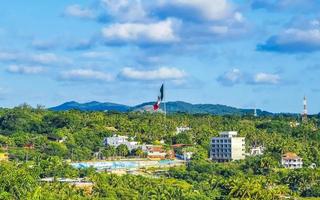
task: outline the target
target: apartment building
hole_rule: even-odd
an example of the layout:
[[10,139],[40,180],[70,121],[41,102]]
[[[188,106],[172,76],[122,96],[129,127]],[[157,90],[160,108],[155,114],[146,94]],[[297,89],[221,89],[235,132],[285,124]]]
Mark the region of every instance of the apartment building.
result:
[[240,160],[245,158],[245,138],[243,137],[237,137],[237,132],[233,131],[229,131],[225,132],[221,132],[219,137],[216,137],[212,138],[211,143],[210,158],[215,161],[220,162],[226,162],[236,160]]

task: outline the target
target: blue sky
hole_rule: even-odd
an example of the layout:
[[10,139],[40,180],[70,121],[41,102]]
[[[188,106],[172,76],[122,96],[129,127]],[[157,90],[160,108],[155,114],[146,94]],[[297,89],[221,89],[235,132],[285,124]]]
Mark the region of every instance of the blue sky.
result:
[[275,112],[301,112],[303,95],[307,95],[309,113],[316,113],[320,112],[320,66],[318,62],[320,57],[320,18],[318,12],[320,5],[316,0],[250,0],[246,1],[234,0],[104,0],[24,1],[13,0],[0,4],[0,105],[4,107],[12,107],[25,102],[33,106],[40,104],[48,107],[72,100],[83,102],[91,101],[114,102],[132,105],[155,100],[161,83],[165,81],[167,100],[172,101],[179,100],[194,103],[216,103],[245,108],[256,107]]

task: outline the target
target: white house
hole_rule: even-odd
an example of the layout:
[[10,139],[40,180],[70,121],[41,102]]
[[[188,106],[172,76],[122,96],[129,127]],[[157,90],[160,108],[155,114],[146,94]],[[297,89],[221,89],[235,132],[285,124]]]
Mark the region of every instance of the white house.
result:
[[128,141],[128,137],[126,136],[118,136],[117,135],[110,137],[106,137],[104,140],[104,145],[108,146],[112,146],[117,147],[122,144],[126,145],[130,151],[139,147],[141,146],[137,144],[139,143],[138,142],[132,141]]
[[263,155],[265,148],[262,146],[255,146],[251,148],[250,153],[251,156],[256,156]]
[[221,132],[219,137],[216,137],[212,138],[211,143],[210,158],[215,161],[222,162],[226,162],[236,160],[240,160],[245,158],[245,138],[243,137],[237,137],[237,132],[233,131],[230,131],[226,132]]
[[297,154],[290,152],[287,153],[282,156],[281,163],[285,168],[291,169],[295,169],[302,168],[303,164],[302,158],[298,156],[297,155]]

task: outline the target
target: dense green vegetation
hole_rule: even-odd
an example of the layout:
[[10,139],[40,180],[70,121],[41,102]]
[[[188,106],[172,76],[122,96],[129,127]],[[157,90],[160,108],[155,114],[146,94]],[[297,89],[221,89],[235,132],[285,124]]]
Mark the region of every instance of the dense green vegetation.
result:
[[[280,199],[284,196],[299,197],[320,197],[320,168],[312,169],[308,166],[312,163],[320,166],[320,119],[316,116],[311,117],[306,124],[295,126],[296,118],[288,116],[264,117],[255,118],[251,116],[224,116],[202,115],[174,114],[168,115],[166,119],[160,114],[137,113],[87,112],[74,111],[56,112],[47,110],[40,107],[34,109],[26,105],[11,109],[0,109],[0,143],[2,151],[10,154],[10,162],[0,162],[0,199],[233,199]],[[130,175],[118,176],[105,173],[97,173],[93,169],[81,170],[73,169],[66,160],[90,160],[95,158],[96,152],[100,152],[107,157],[113,155],[139,155],[143,154],[139,149],[130,153],[126,147],[112,148],[105,148],[102,142],[104,137],[114,134],[115,128],[118,135],[127,135],[142,143],[156,143],[161,140],[165,141],[166,145],[178,143],[193,144],[196,151],[191,162],[185,167],[173,168],[163,173],[160,178],[145,177]],[[266,149],[264,156],[248,157],[246,160],[228,163],[215,163],[207,160],[210,138],[225,130],[237,130],[241,136],[245,136],[248,151],[253,144],[263,144]],[[82,189],[64,183],[43,183],[38,180],[45,177],[85,177],[94,183],[92,190],[89,194]],[[304,159],[304,169],[290,170],[282,168],[279,163],[281,154],[288,151],[293,151]],[[175,128],[183,125],[192,127],[191,131],[176,135]],[[60,138],[64,138],[64,142],[58,142]]]

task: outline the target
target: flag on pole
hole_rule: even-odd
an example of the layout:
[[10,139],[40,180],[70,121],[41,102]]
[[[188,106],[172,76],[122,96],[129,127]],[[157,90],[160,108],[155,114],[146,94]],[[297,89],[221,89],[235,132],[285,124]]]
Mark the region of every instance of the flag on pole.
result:
[[160,90],[160,95],[158,97],[157,101],[153,106],[153,108],[155,111],[159,109],[160,107],[160,105],[164,98],[164,86],[162,83]]
[[163,101],[164,95],[164,84],[162,84],[160,90],[160,100]]

